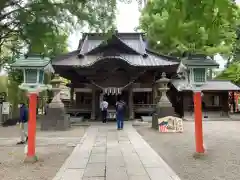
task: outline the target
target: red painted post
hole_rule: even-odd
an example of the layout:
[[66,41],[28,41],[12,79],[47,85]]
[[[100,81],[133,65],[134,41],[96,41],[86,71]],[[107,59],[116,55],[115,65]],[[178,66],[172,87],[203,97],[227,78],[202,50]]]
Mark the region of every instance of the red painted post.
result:
[[235,112],[238,112],[239,111],[238,106],[238,93],[236,93],[235,96]]
[[35,159],[36,157],[35,152],[35,148],[36,130],[36,117],[37,99],[37,94],[35,93],[30,93],[29,96],[29,113],[28,130],[28,148],[27,157],[30,161],[30,159]]
[[196,149],[196,153],[204,153],[203,141],[203,137],[202,122],[202,104],[201,95],[201,91],[198,91],[194,92],[194,108],[195,124],[195,137]]

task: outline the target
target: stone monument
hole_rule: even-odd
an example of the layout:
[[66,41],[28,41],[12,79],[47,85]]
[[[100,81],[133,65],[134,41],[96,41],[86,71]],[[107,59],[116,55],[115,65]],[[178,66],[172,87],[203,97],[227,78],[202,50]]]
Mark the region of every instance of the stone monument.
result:
[[64,106],[64,105],[61,100],[61,89],[60,87],[61,81],[60,77],[57,73],[54,78],[51,82],[52,86],[52,90],[54,94],[54,96],[51,102],[48,106],[47,112],[45,116],[43,118],[41,122],[41,130],[67,130],[70,126],[70,116],[66,114],[66,112]]
[[157,86],[159,91],[161,92],[161,96],[158,101],[156,106],[156,110],[152,117],[152,128],[158,129],[159,127],[158,123],[158,119],[164,117],[168,116],[172,116],[175,114],[174,109],[166,94],[169,89],[168,86],[167,86],[170,81],[171,80],[166,77],[166,73],[164,72],[163,72],[160,79],[156,81]]

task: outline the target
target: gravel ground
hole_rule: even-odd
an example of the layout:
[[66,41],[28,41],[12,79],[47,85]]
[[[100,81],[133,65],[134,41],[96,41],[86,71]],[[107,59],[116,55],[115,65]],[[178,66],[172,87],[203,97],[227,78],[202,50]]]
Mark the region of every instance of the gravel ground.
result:
[[194,122],[184,122],[184,133],[160,133],[148,127],[135,127],[137,130],[156,152],[171,166],[176,173],[180,176],[181,180],[239,180],[240,178],[240,122],[236,121],[216,121],[212,122],[203,122],[204,134],[204,143],[207,150],[206,156],[201,159],[194,159],[193,154],[195,150],[194,127]]
[[32,164],[24,164],[23,161],[25,157],[24,150],[24,145],[16,145],[16,142],[19,141],[19,129],[15,126],[11,127],[6,128],[0,127],[0,180],[51,180],[55,175],[66,159],[72,151],[75,145],[79,142],[85,131],[86,127],[72,127],[70,131],[46,132],[42,132],[38,130],[37,132],[36,149],[36,153],[39,159],[38,163]]

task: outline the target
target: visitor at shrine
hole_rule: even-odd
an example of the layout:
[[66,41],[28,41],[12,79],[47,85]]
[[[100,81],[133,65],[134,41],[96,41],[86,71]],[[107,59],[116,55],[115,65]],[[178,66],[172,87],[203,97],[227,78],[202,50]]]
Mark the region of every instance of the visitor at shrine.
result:
[[102,102],[101,101],[101,106],[102,118],[102,122],[105,123],[106,123],[107,119],[107,113],[108,107],[108,103],[104,98]]
[[116,114],[117,124],[117,128],[118,130],[122,130],[123,129],[124,121],[124,117],[125,107],[126,105],[124,101],[123,100],[119,100],[121,101],[116,102]]
[[45,107],[45,112],[44,112],[45,114],[46,116],[48,111],[49,105],[51,103],[51,99],[49,99],[46,104]]
[[19,123],[20,127],[21,141],[16,144],[23,144],[27,142],[28,140],[28,110],[27,106],[23,103],[21,103],[20,106],[20,116]]

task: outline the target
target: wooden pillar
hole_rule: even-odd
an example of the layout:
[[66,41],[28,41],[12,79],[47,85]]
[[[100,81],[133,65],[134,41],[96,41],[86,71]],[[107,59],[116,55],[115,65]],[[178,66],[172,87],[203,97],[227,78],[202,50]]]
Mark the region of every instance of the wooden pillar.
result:
[[92,107],[91,116],[91,120],[95,120],[96,116],[96,90],[93,86],[92,91]]
[[132,88],[133,90],[132,86],[130,86],[129,91],[128,105],[129,107],[129,118],[130,120],[134,119],[134,115],[133,102],[133,92]]
[[147,101],[146,104],[150,104],[150,93],[148,92],[146,92],[147,97]]
[[229,115],[229,101],[228,94],[229,96],[228,92],[224,92],[222,93],[221,94],[221,100],[222,110],[223,116],[228,117]]
[[231,96],[232,100],[232,106],[233,112],[234,114],[236,106],[235,99],[235,92],[233,90],[232,94],[232,98]]
[[71,84],[70,93],[70,105],[72,106],[74,103],[74,88]]
[[202,122],[202,102],[201,91],[195,91],[194,94],[194,110],[195,126],[195,137],[196,149],[196,153],[204,153],[203,141],[203,137]]
[[235,112],[238,112],[239,111],[238,106],[238,93],[235,93]]
[[153,104],[156,104],[157,102],[157,98],[158,94],[156,84],[154,83],[152,88],[153,98]]

